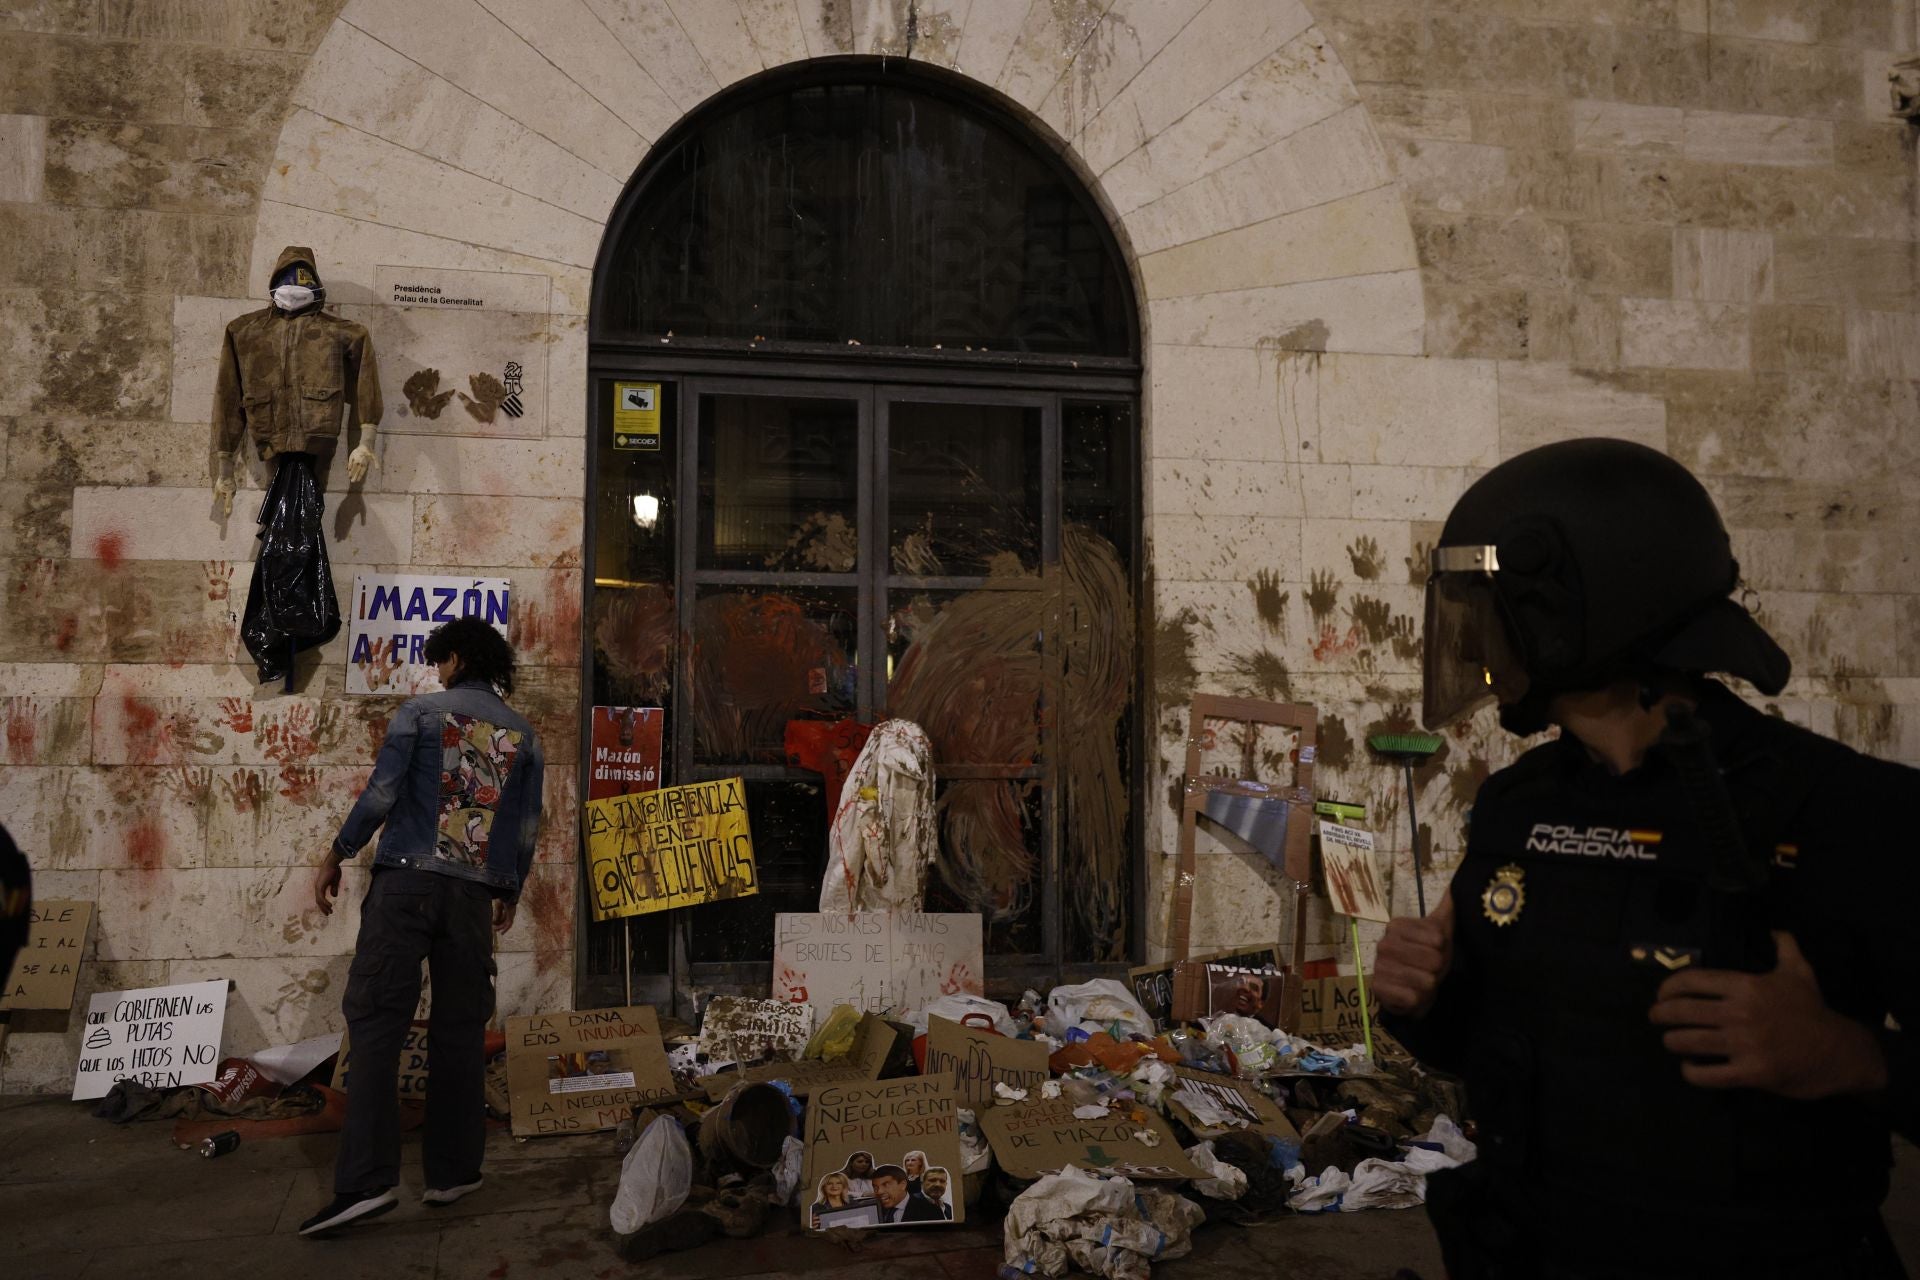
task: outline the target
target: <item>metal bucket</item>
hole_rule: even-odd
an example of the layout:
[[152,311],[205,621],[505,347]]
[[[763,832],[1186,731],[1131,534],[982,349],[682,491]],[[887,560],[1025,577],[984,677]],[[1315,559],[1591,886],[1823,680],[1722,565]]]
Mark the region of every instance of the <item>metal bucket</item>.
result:
[[755,1169],[769,1169],[778,1162],[786,1138],[792,1132],[792,1117],[786,1093],[769,1083],[745,1083],[735,1086],[720,1103],[708,1110],[701,1120],[699,1136],[700,1151],[710,1160],[726,1158]]

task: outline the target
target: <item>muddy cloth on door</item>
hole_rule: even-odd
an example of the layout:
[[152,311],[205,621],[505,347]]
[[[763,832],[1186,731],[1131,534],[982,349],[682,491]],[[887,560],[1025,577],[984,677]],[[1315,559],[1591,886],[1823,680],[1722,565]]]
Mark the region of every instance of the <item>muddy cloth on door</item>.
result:
[[324,500],[315,476],[313,455],[305,453],[279,454],[277,471],[260,509],[259,546],[241,628],[242,639],[254,660],[261,682],[283,678],[291,671],[294,653],[325,644],[339,632],[341,621],[324,534]]
[[830,855],[822,886],[819,911],[922,910],[927,872],[938,851],[931,745],[923,729],[910,721],[891,719],[876,726],[848,776],[836,806],[830,832]]

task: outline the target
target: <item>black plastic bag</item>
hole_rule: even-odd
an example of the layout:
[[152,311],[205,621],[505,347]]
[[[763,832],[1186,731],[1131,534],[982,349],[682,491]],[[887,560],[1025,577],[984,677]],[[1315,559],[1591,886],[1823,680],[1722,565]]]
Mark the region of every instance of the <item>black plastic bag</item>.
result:
[[324,500],[314,473],[314,456],[306,453],[280,454],[278,470],[260,509],[260,543],[241,629],[242,638],[255,663],[262,683],[282,678],[291,674],[294,653],[325,644],[339,632],[341,621],[324,534]]

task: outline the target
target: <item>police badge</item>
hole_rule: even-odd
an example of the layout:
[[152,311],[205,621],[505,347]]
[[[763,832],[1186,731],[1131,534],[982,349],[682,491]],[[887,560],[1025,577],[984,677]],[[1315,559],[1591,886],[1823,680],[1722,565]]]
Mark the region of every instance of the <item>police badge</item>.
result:
[[1498,868],[1481,895],[1484,916],[1496,926],[1505,927],[1515,922],[1524,906],[1523,869],[1514,863]]

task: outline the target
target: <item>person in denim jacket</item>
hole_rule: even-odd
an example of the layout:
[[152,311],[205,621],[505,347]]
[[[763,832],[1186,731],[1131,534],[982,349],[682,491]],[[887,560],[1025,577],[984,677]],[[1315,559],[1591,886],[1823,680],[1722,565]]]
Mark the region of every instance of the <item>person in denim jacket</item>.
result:
[[514,654],[494,627],[471,617],[446,624],[428,635],[423,653],[437,665],[444,691],[412,698],[395,711],[370,779],[314,877],[315,902],[328,915],[341,885],[340,863],[355,856],[382,826],[343,1005],[351,1054],[347,1117],[335,1170],[335,1198],[299,1229],[312,1236],[390,1211],[397,1202],[400,1133],[397,1094],[398,1057],[420,994],[422,961],[429,964],[433,997],[428,1035],[430,1071],[424,1139],[425,1204],[438,1208],[480,1187],[484,1143],[483,1036],[494,1007],[490,931],[510,929],[531,864],[541,816],[543,756],[533,727],[502,700],[513,689]]

